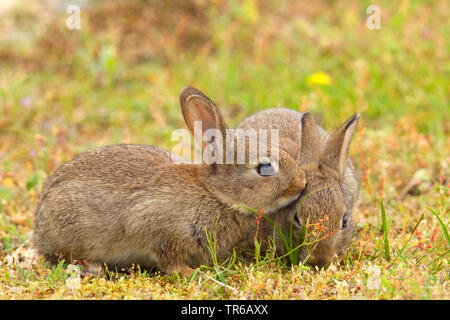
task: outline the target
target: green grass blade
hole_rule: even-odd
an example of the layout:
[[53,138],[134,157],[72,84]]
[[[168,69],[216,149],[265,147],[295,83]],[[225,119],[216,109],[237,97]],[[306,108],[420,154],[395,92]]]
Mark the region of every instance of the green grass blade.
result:
[[436,217],[440,224],[444,235],[447,241],[447,243],[450,247],[450,238],[447,226],[444,223],[436,212],[430,207],[428,207],[428,208],[435,217]]
[[384,254],[387,261],[390,262],[390,248],[388,235],[389,229],[386,218],[386,214],[384,204],[383,198],[381,198],[380,205],[381,212],[382,218],[383,237],[384,247]]

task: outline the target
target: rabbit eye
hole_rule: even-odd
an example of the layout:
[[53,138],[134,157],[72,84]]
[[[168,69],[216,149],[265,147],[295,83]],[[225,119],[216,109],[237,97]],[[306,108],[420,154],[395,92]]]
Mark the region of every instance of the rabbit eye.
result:
[[342,222],[341,229],[343,229],[347,228],[348,222],[348,215],[346,214],[345,213],[342,219]]
[[256,168],[257,173],[261,176],[271,176],[275,175],[276,171],[274,167],[269,163],[260,163]]
[[298,214],[295,214],[294,221],[294,226],[298,228],[299,229],[301,229],[302,225],[298,216]]

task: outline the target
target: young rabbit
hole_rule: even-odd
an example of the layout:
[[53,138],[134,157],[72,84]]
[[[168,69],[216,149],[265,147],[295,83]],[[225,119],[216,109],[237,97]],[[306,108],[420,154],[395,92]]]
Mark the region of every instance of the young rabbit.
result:
[[[280,227],[285,235],[289,236],[292,219],[294,217],[294,240],[298,236],[303,225],[320,223],[327,228],[319,235],[326,238],[315,243],[311,248],[301,247],[300,256],[302,260],[308,257],[308,263],[324,266],[334,257],[341,254],[351,241],[353,227],[352,214],[358,198],[359,186],[354,166],[348,156],[349,146],[360,118],[360,114],[355,114],[348,120],[331,136],[326,131],[316,124],[311,112],[302,113],[292,110],[281,108],[275,108],[262,111],[244,120],[238,127],[243,129],[250,128],[272,128],[279,129],[279,137],[288,137],[299,145],[300,150],[297,162],[304,171],[307,178],[307,183],[301,197],[294,203],[278,211],[272,218]],[[266,240],[274,234],[273,226],[262,218],[258,238]],[[253,239],[256,229],[249,236],[245,246],[253,247]],[[277,250],[283,247],[276,231],[275,236]],[[297,214],[294,210],[300,205]]]
[[[215,243],[217,257],[221,259],[235,245],[246,237],[255,223],[256,215],[238,205],[274,211],[296,200],[305,186],[305,175],[296,162],[297,154],[290,149],[291,154],[282,149],[278,152],[278,158],[259,159],[257,164],[221,164],[217,161],[210,164],[175,163],[170,153],[153,146],[121,144],[86,151],[60,167],[45,183],[35,217],[34,243],[39,253],[53,263],[59,259],[87,261],[90,270],[96,270],[105,262],[109,267],[122,268],[137,264],[143,267],[157,267],[162,271],[169,274],[176,272],[189,276],[195,267],[210,262],[207,233]],[[195,121],[202,121],[202,134],[209,129],[216,129],[225,137],[226,127],[221,114],[211,100],[194,88],[186,87],[181,91],[180,102],[183,116],[192,135]],[[200,137],[195,137],[204,149],[212,146],[214,152],[219,152],[220,145],[212,139],[206,142]],[[260,176],[262,166],[271,167],[276,160],[279,166],[277,174]],[[237,151],[230,142],[223,147],[224,153],[230,152],[235,156]],[[246,154],[254,154],[256,150],[247,144]]]

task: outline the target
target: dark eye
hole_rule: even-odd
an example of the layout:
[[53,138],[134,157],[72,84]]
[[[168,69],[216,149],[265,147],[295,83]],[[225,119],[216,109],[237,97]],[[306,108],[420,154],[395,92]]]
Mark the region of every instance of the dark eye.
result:
[[260,163],[256,168],[257,173],[261,176],[273,176],[276,172],[276,171],[273,166],[269,163]]
[[295,214],[294,221],[294,226],[298,228],[299,229],[303,228],[302,227],[302,225],[298,216],[298,214]]
[[347,228],[348,222],[348,215],[346,214],[345,213],[342,219],[342,224],[341,229],[343,229]]

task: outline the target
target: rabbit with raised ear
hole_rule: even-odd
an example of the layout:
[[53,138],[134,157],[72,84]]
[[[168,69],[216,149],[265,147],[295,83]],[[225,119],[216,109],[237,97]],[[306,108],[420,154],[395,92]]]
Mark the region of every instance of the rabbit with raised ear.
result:
[[[262,111],[244,120],[237,128],[278,128],[280,137],[289,138],[299,145],[300,150],[297,161],[306,174],[307,183],[301,197],[294,203],[278,211],[273,217],[274,222],[280,226],[284,234],[288,236],[294,213],[294,238],[299,235],[302,226],[320,223],[326,227],[325,231],[321,233],[322,240],[318,241],[311,248],[301,247],[300,258],[304,259],[308,257],[308,263],[322,266],[331,261],[334,256],[342,254],[350,242],[352,235],[353,227],[352,214],[358,199],[359,187],[356,171],[348,155],[349,146],[360,118],[360,114],[355,114],[349,119],[331,136],[322,128],[315,123],[314,118],[311,112],[302,113],[292,110],[281,108],[275,108]],[[262,219],[262,223],[258,235],[260,239],[266,240],[274,234],[272,225]],[[254,232],[250,233],[245,246],[253,247]],[[279,238],[276,243],[278,249],[283,247]],[[298,212],[294,212],[298,206]]]
[[[90,270],[97,270],[103,263],[110,267],[121,268],[139,264],[143,267],[156,267],[168,274],[176,272],[189,276],[195,267],[210,262],[210,254],[207,247],[208,237],[215,241],[216,256],[220,259],[249,233],[255,222],[255,215],[239,205],[275,211],[298,198],[305,185],[305,176],[295,160],[297,155],[280,150],[275,160],[270,156],[256,163],[221,163],[217,161],[209,164],[175,163],[174,156],[168,152],[153,146],[122,144],[88,150],[61,166],[45,183],[35,215],[34,244],[40,254],[52,262],[62,259],[69,261],[87,261]],[[196,89],[188,87],[182,90],[179,98],[185,122],[193,135],[194,121],[202,121],[202,135],[209,129],[215,129],[225,137],[226,129],[222,116],[212,101]],[[211,138],[206,144],[201,137],[196,137],[204,149],[212,146],[216,153],[222,147]],[[269,167],[276,161],[278,168],[271,174],[260,176],[260,166]],[[231,147],[237,139],[235,135],[233,141],[223,145],[224,152],[233,156],[238,151]],[[247,143],[245,153],[250,154],[256,152]]]

